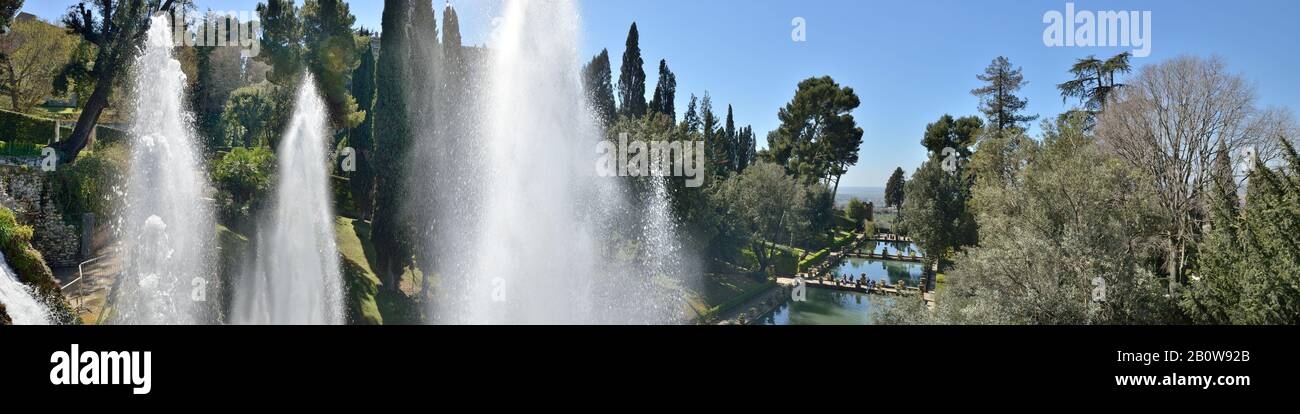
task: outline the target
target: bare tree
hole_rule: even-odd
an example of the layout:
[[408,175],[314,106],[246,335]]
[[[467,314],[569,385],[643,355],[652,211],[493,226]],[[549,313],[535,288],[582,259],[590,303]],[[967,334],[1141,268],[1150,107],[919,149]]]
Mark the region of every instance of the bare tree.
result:
[[1098,136],[1104,147],[1145,173],[1154,181],[1158,206],[1167,222],[1163,223],[1167,252],[1165,264],[1172,292],[1183,280],[1190,253],[1199,238],[1205,216],[1202,201],[1210,178],[1215,157],[1222,149],[1239,158],[1257,156],[1266,161],[1273,159],[1275,146],[1268,144],[1289,124],[1290,115],[1274,110],[1260,110],[1255,107],[1255,91],[1239,76],[1228,72],[1223,62],[1217,57],[1206,59],[1184,56],[1143,68],[1127,87],[1114,92],[1114,99],[1098,117]]

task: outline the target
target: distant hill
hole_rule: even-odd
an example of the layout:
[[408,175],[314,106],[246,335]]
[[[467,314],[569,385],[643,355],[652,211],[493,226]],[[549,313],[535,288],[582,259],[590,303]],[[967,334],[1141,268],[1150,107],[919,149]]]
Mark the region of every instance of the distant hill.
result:
[[841,186],[838,191],[835,202],[837,207],[845,207],[851,198],[856,197],[864,201],[872,202],[879,206],[884,206],[884,187],[857,187]]

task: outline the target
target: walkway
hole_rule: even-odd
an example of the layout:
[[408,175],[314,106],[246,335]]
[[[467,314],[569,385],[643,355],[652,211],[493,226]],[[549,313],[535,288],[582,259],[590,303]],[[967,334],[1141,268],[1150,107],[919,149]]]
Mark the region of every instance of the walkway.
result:
[[[928,292],[922,293],[918,287],[905,287],[901,289],[894,287],[875,287],[869,288],[864,285],[853,283],[843,283],[836,281],[830,281],[815,279],[804,279],[806,286],[810,286],[869,294],[895,296],[911,296],[920,295],[928,306],[932,306],[934,302],[934,297],[932,292]],[[786,278],[782,277],[777,279],[778,284],[792,287],[797,285],[796,278]]]

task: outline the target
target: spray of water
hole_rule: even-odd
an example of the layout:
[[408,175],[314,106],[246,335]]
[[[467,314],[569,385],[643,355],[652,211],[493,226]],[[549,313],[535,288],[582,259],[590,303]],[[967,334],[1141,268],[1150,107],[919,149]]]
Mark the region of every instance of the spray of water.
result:
[[274,209],[264,218],[258,240],[258,260],[255,273],[241,278],[234,301],[233,322],[240,324],[342,324],[344,320],[343,293],[334,229],[334,215],[331,208],[327,152],[327,116],[325,107],[310,75],[306,75],[299,91],[292,120],[278,148],[278,180]]
[[184,98],[186,79],[179,62],[172,55],[173,45],[169,19],[160,15],[152,18],[145,47],[134,67],[135,115],[131,128],[133,138],[126,204],[118,230],[122,236],[126,270],[115,288],[112,323],[133,324],[192,324],[217,322],[209,304],[215,299],[205,287],[214,279],[212,262],[214,222],[211,206],[205,193],[207,178],[196,148],[196,139]]
[[1,254],[0,255],[0,305],[4,305],[5,311],[15,325],[46,325],[51,324],[51,313],[47,306],[38,299],[32,288],[20,282]]
[[[631,195],[620,179],[595,176],[595,144],[603,137],[599,123],[587,106],[579,75],[579,18],[572,0],[551,1],[508,1],[491,43],[491,56],[477,70],[484,74],[474,100],[482,117],[460,121],[471,125],[460,130],[472,135],[472,144],[461,146],[464,161],[476,166],[475,179],[433,184],[432,193],[455,193],[459,209],[436,209],[433,227],[470,229],[465,232],[444,232],[426,242],[447,247],[435,255],[440,294],[433,310],[441,323],[508,324],[670,323],[683,321],[679,295],[658,282],[675,273],[677,246],[662,181],[645,204]],[[441,140],[421,138],[424,154],[437,153]]]

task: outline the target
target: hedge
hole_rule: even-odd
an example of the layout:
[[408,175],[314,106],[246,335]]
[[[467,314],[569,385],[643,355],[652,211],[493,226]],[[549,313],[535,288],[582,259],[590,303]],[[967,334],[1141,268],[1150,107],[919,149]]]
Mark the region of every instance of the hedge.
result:
[[[41,118],[21,113],[4,110],[0,110],[0,141],[12,143],[45,144],[54,142],[54,120]],[[70,133],[72,128],[65,128]]]
[[854,240],[854,236],[851,234],[849,235],[835,239],[828,248],[818,251],[799,263],[799,270],[806,270],[819,263],[827,257],[832,251],[836,251]]
[[764,293],[777,286],[777,282],[773,281],[769,281],[761,285],[734,297],[702,313],[699,320],[706,323],[712,322],[718,315],[734,307],[750,300],[760,294]]
[[[45,145],[55,141],[54,128],[55,120],[43,118],[21,113],[5,110],[0,110],[0,141],[11,143],[19,143]],[[96,137],[99,142],[107,144],[123,141],[127,134],[121,130],[99,125],[96,129]],[[71,135],[75,126],[75,122],[63,122],[59,137],[65,138]]]

